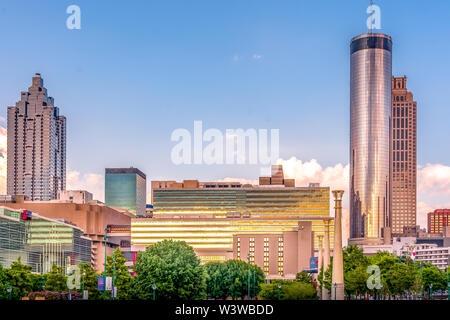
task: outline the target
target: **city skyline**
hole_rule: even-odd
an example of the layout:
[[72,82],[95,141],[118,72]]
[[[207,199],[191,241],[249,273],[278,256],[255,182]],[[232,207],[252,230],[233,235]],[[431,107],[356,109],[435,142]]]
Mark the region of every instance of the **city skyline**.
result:
[[[53,7],[46,13],[57,20],[45,24],[50,35],[62,41],[58,46],[53,45],[58,53],[66,56],[67,71],[58,71],[63,59],[56,59],[53,67],[44,53],[38,53],[40,62],[20,62],[8,53],[2,53],[2,66],[6,72],[16,68],[15,76],[2,85],[4,90],[1,97],[2,112],[18,98],[17,93],[28,85],[29,77],[36,72],[42,73],[47,85],[68,117],[68,188],[83,188],[94,193],[95,198],[102,200],[104,167],[137,167],[147,174],[148,180],[179,180],[197,176],[203,180],[217,180],[227,178],[251,179],[259,174],[259,166],[176,166],[170,163],[170,133],[177,128],[192,130],[194,120],[202,119],[207,127],[228,128],[280,128],[280,156],[288,178],[297,178],[297,186],[306,186],[306,182],[320,182],[324,185],[348,190],[348,137],[349,80],[348,39],[365,31],[367,1],[340,4],[336,15],[331,1],[328,8],[315,11],[313,5],[289,3],[269,14],[270,6],[263,9],[241,4],[240,9],[250,15],[249,20],[238,19],[238,26],[256,25],[251,32],[241,35],[222,19],[215,23],[208,20],[174,35],[171,28],[172,41],[162,39],[164,33],[151,22],[150,35],[143,44],[137,40],[141,31],[136,28],[136,37],[128,42],[134,53],[121,59],[114,54],[105,54],[107,60],[98,66],[99,75],[94,77],[89,69],[102,55],[89,52],[90,59],[79,57],[69,49],[80,52],[84,41],[98,35],[107,35],[101,44],[110,49],[115,35],[124,42],[123,34],[143,24],[127,25],[124,33],[101,17],[101,6],[81,1],[80,5],[85,19],[80,31],[70,31],[64,28],[66,3]],[[418,103],[418,164],[423,167],[418,172],[418,222],[426,223],[426,212],[449,205],[449,151],[438,147],[449,135],[442,119],[446,118],[444,89],[449,80],[444,78],[448,66],[433,69],[435,61],[416,62],[420,55],[433,56],[425,45],[417,47],[410,33],[425,34],[433,25],[418,31],[421,22],[407,30],[401,27],[403,17],[394,14],[401,5],[380,2],[382,13],[382,31],[394,37],[393,75],[408,77],[408,85]],[[197,60],[187,42],[193,40],[193,51],[199,53],[199,39],[205,35],[210,42],[212,34],[200,28],[210,24],[217,26],[217,33],[226,37],[229,47],[225,48],[214,41],[210,54],[220,62],[201,52]],[[287,45],[291,41],[301,39],[311,43],[304,46],[326,49],[317,56],[301,51],[305,47]],[[324,18],[337,27],[328,34],[314,34]],[[176,62],[166,76],[154,63],[160,59],[163,63]],[[429,12],[416,3],[407,19]],[[7,5],[7,23],[18,11],[16,5]],[[145,63],[157,72],[136,72],[136,67]],[[170,7],[139,4],[145,8],[156,8],[168,15]],[[306,16],[306,11],[325,15],[316,22]],[[25,30],[27,25],[14,27],[17,39]],[[445,16],[447,3],[432,11]],[[337,26],[338,21],[347,18],[351,27]],[[123,9],[120,5],[113,8],[114,18]],[[328,89],[330,98],[318,94],[324,88]],[[194,81],[201,91],[186,83],[189,78]],[[85,121],[89,116],[100,117],[101,121]],[[448,30],[438,29],[440,37],[448,35]],[[294,55],[298,60],[295,70],[288,71],[294,64]],[[256,39],[245,46],[240,42],[247,39]],[[208,75],[217,79],[207,86]],[[194,77],[194,68],[199,66],[200,74]],[[228,80],[235,80],[229,88],[224,86]],[[90,162],[83,161],[86,153],[90,154]],[[444,49],[446,45],[441,43],[434,51]],[[137,50],[150,49],[147,56]],[[260,38],[268,35],[273,44]],[[113,66],[114,60],[121,62],[122,66]],[[293,23],[300,16],[303,20],[298,24]],[[430,116],[440,113],[440,120]],[[185,51],[178,50],[184,45],[188,45]],[[313,69],[324,63],[322,70]],[[139,106],[138,100],[149,101]],[[163,53],[169,54],[167,60],[162,57]],[[275,26],[271,32],[264,28]],[[176,52],[184,54],[179,60]],[[347,197],[343,208],[349,206]],[[298,10],[289,13],[288,7]],[[424,71],[432,74],[424,78]],[[124,106],[133,104],[136,109]],[[304,61],[311,61],[311,68]],[[425,41],[433,41],[434,35]],[[279,58],[287,58],[283,64]],[[322,107],[326,116],[318,110]],[[151,150],[159,150],[155,156]],[[153,17],[154,13],[143,10]],[[337,53],[330,51],[335,46]],[[231,98],[224,99],[228,92]],[[248,92],[239,88],[245,86]]]

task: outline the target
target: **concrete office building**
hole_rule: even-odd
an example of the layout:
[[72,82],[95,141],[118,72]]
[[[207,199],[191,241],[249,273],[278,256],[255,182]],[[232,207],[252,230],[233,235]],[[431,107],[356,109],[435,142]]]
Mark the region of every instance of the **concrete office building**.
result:
[[416,263],[421,262],[431,263],[433,265],[442,270],[446,269],[450,260],[450,247],[439,247],[435,244],[416,244],[412,246],[406,246],[402,248],[401,253],[403,257],[407,255],[411,257],[412,249],[415,253],[415,259]]
[[66,185],[66,117],[59,115],[59,108],[54,105],[54,99],[47,95],[47,90],[44,86],[43,80],[40,74],[36,73],[32,80],[32,86],[26,91],[21,92],[21,99],[13,106],[8,107],[7,114],[7,194],[12,195],[20,194],[28,196],[32,200],[40,200],[47,201],[57,198],[58,190],[64,190]]
[[392,152],[391,156],[392,164],[392,232],[393,236],[399,236],[404,232],[404,228],[416,227],[416,199],[417,165],[417,104],[413,98],[413,94],[407,90],[406,83],[406,76],[402,77],[392,77],[392,127],[391,138]]
[[129,167],[131,168],[105,168],[105,204],[109,206],[121,208],[126,210],[137,216],[145,217],[146,213],[146,175],[137,168]]
[[91,262],[91,239],[83,235],[82,229],[57,219],[53,219],[45,217],[36,212],[27,212],[24,216],[24,210],[19,210],[1,206],[0,209],[0,265],[7,268],[20,257],[22,263],[32,267],[31,271],[37,273],[45,273],[50,272],[53,264],[65,268],[68,262],[67,258],[70,258],[70,264],[74,265]]
[[62,190],[58,192],[58,200],[62,202],[69,202],[81,204],[87,204],[88,202],[93,200],[93,194],[87,191],[83,190]]
[[384,242],[384,231],[388,232],[391,224],[391,182],[390,153],[392,75],[392,38],[383,34],[370,33],[359,35],[351,40],[350,51],[351,56],[350,85],[350,204],[350,243],[380,244]]
[[[106,233],[105,228],[111,225],[130,225],[131,219],[134,215],[122,209],[112,208],[105,205],[94,200],[86,204],[82,204],[65,202],[26,201],[23,196],[14,196],[14,201],[1,204],[12,209],[25,209],[34,212],[38,212],[41,216],[53,219],[59,219],[77,227],[83,230],[85,236],[89,238],[92,242],[92,251],[91,262],[94,269],[99,272],[103,271],[103,264],[105,251],[105,247],[103,238]],[[119,247],[120,243],[109,239],[106,244],[107,248],[107,255],[111,255],[115,248]]]

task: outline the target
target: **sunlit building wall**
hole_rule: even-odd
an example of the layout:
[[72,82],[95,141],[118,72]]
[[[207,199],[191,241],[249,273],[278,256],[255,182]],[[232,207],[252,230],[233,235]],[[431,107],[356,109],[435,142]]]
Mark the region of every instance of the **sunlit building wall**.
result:
[[[228,183],[214,182],[214,183],[191,181],[180,183],[176,183],[169,186],[163,182],[152,181],[152,189],[154,210],[153,214],[154,218],[193,216],[201,219],[210,217],[221,218],[231,217],[234,213],[239,216],[265,219],[270,222],[271,229],[284,228],[290,223],[295,224],[298,219],[306,220],[310,219],[315,237],[315,248],[318,248],[317,236],[324,233],[324,223],[322,218],[330,217],[329,200],[329,187],[308,187],[258,186],[241,185],[240,183]],[[331,242],[333,242],[333,225],[331,221]]]
[[0,207],[0,264],[4,267],[10,267],[11,263],[20,258],[22,263],[32,267],[32,272],[41,273],[46,273],[50,271],[53,264],[65,268],[67,264],[76,265],[80,263],[91,263],[91,240],[83,235],[83,231],[79,228],[57,220],[43,217],[34,212],[31,215],[31,220],[24,220],[23,215],[23,210],[15,210],[4,207]]
[[252,218],[236,215],[234,217],[220,218],[204,215],[199,217],[167,218],[157,218],[133,219],[131,225],[131,252],[144,251],[146,247],[164,240],[184,241],[193,248],[202,263],[211,262],[222,262],[233,258],[247,261],[247,255],[250,254],[250,262],[259,265],[266,275],[273,279],[290,277],[295,278],[295,273],[309,268],[309,258],[314,256],[312,222],[291,218],[281,218],[275,221],[267,218]]

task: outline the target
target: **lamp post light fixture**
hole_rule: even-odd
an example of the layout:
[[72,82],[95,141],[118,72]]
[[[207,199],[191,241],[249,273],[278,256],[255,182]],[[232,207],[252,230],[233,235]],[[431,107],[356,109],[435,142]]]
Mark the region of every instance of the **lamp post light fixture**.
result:
[[115,282],[116,278],[115,273],[116,267],[115,269],[116,255],[116,250],[117,250],[116,248],[113,252],[113,270],[112,287],[112,298],[114,301],[116,293],[115,288]]
[[256,266],[253,271],[253,279],[254,293],[254,297],[256,297]]
[[450,301],[450,288],[449,275],[449,271],[448,260],[447,262],[447,274],[446,272],[447,278],[447,296],[448,294],[447,300]]
[[251,296],[250,289],[250,280],[251,276],[250,267],[250,253],[248,253],[248,300],[250,300],[250,294]]
[[7,289],[8,295],[8,299],[11,300],[12,300],[12,289],[11,285],[8,285],[6,291]]
[[105,234],[103,241],[104,240],[105,253],[104,266],[104,295],[103,300],[106,300],[106,275],[107,257],[107,244],[106,240],[110,237],[108,236],[107,235],[108,228],[104,228]]
[[281,283],[278,283],[278,300],[280,300],[280,295],[281,285],[282,287]]
[[156,290],[157,288],[156,283],[153,283],[152,287],[153,291],[153,301],[155,301],[156,297]]
[[337,284],[335,281],[334,286],[334,300],[336,300],[336,290]]
[[430,287],[430,300],[433,300],[433,290],[432,287],[433,289],[433,285],[431,282]]
[[86,273],[85,270],[85,265],[83,262],[82,267],[82,294],[84,300],[84,285]]
[[46,279],[45,276],[43,276],[41,282],[42,289],[44,292],[45,288],[45,283]]

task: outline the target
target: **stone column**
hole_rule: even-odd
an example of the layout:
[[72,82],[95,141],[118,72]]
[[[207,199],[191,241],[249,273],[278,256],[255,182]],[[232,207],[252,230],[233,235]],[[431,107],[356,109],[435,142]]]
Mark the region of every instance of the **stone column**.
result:
[[334,240],[333,261],[332,284],[332,293],[331,291],[332,300],[344,300],[345,295],[344,288],[343,258],[342,245],[342,198],[344,191],[340,190],[334,190],[333,193],[335,201],[335,209]]
[[[319,244],[318,257],[318,285],[320,285],[320,277],[319,279],[321,269],[323,265],[323,235],[317,235]],[[319,289],[319,297],[321,297],[321,293]]]
[[[329,226],[330,222],[328,218],[323,220],[325,228],[324,237],[324,246],[323,263],[323,267],[324,273],[325,273],[330,263],[330,245]],[[324,286],[322,289],[322,300],[329,300],[330,298],[329,292]]]

